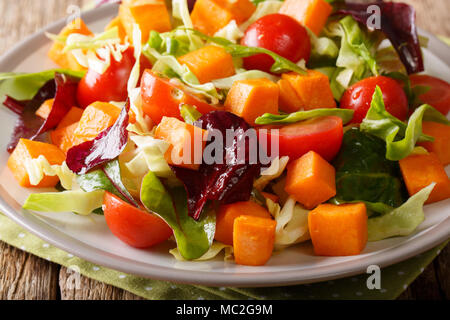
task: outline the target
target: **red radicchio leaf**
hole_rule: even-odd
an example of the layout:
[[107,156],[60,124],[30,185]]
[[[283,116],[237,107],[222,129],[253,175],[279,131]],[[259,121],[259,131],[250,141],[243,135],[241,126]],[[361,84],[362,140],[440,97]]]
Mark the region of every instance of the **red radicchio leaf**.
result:
[[129,123],[129,116],[128,114],[130,105],[128,100],[115,124],[102,132],[93,140],[85,142],[70,149],[67,154],[66,162],[69,168],[74,172],[78,174],[84,174],[96,167],[115,159],[122,153],[128,141],[128,134],[127,127]]
[[339,7],[335,14],[352,15],[354,19],[363,24],[367,25],[368,20],[372,13],[368,11],[368,7],[375,5],[379,7],[381,11],[381,28],[383,32],[391,42],[398,54],[408,73],[411,74],[424,71],[424,67],[423,58],[418,35],[415,23],[415,9],[410,5],[403,3],[386,3],[379,1],[380,2],[367,3],[363,4],[357,3],[345,3],[342,8]]
[[[29,102],[23,105],[22,112],[19,114],[20,116],[16,123],[13,133],[11,137],[10,142],[7,147],[7,151],[11,153],[15,148],[21,138],[29,139],[33,138],[42,126],[44,122],[44,120],[34,114],[42,104],[45,101],[54,97],[56,90],[56,85],[54,80],[50,80],[43,86]],[[8,98],[6,102],[8,103]]]
[[184,183],[186,191],[188,195],[188,207],[189,215],[197,220],[200,216],[204,207],[208,200],[218,200],[225,204],[249,200],[253,186],[254,179],[260,172],[261,164],[250,164],[249,157],[250,148],[248,138],[245,142],[245,163],[238,163],[239,147],[241,144],[237,143],[243,139],[245,133],[250,127],[243,119],[231,113],[223,111],[215,111],[204,115],[194,124],[205,130],[215,129],[220,131],[225,138],[228,128],[239,134],[235,134],[231,148],[224,145],[223,160],[223,164],[214,164],[210,165],[203,163],[197,171],[172,166],[172,169],[176,176]]
[[[66,75],[55,73],[55,78],[47,82],[38,92],[31,101],[18,101],[10,97],[5,100],[4,105],[16,113],[20,116],[17,122],[10,142],[7,149],[10,153],[14,150],[19,140],[22,138],[33,140],[37,139],[43,133],[56,127],[67,113],[71,107],[77,105],[76,94],[79,79]],[[44,120],[34,114],[42,104],[42,103],[54,97],[54,102],[50,113],[46,120]]]

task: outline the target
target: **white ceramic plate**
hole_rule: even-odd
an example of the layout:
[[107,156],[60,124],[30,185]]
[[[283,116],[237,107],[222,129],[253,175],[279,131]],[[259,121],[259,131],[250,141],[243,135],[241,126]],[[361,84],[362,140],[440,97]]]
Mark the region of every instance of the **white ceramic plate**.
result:
[[[127,246],[112,235],[102,216],[83,217],[72,214],[39,214],[29,212],[20,208],[30,191],[19,187],[6,166],[8,155],[5,148],[13,128],[16,116],[2,106],[0,113],[0,210],[20,225],[51,244],[86,260],[124,272],[150,278],[177,282],[215,286],[233,286],[248,287],[289,285],[316,282],[364,273],[369,265],[375,264],[384,267],[404,260],[427,250],[448,239],[450,234],[450,200],[426,206],[426,220],[413,235],[406,237],[399,237],[369,244],[361,255],[349,257],[321,257],[315,256],[310,242],[275,254],[267,265],[262,267],[247,267],[224,262],[219,258],[213,261],[203,262],[177,262],[167,251],[173,244],[169,243],[149,250],[138,250]],[[51,42],[44,35],[45,31],[56,33],[65,25],[65,21],[60,21],[29,38],[14,48],[0,60],[0,71],[37,72],[55,67],[46,55]],[[428,73],[450,81],[450,49],[430,34],[421,32],[430,38],[430,49],[425,51],[426,68]],[[100,31],[117,12],[117,5],[109,5],[86,13],[83,17],[87,24],[95,31]]]

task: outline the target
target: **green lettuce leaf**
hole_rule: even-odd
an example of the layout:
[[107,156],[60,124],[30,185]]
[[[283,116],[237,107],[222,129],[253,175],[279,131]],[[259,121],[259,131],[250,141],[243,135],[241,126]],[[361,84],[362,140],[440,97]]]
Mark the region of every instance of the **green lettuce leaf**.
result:
[[193,219],[188,215],[187,202],[187,196],[184,187],[179,187],[167,189],[154,173],[150,171],[145,177],[142,184],[141,195],[141,200],[145,207],[159,216],[173,229],[178,249],[183,258],[187,260],[194,260],[203,256],[210,248],[213,242],[215,231],[215,215],[210,213],[206,214],[197,221]]
[[371,106],[367,114],[360,127],[362,131],[378,137],[386,142],[386,159],[394,161],[398,161],[410,155],[418,141],[434,141],[432,137],[427,136],[422,134],[422,120],[432,121],[450,125],[446,117],[429,105],[423,105],[415,110],[411,116],[407,124],[396,118],[386,111],[381,90],[377,85],[372,101]]
[[102,190],[98,190],[90,192],[86,192],[79,190],[75,191],[70,191],[51,193],[40,193],[32,194],[28,197],[23,206],[24,209],[42,212],[73,212],[82,215],[88,215],[97,209],[101,208],[103,203],[104,191]]
[[344,124],[346,124],[352,120],[354,112],[353,110],[347,109],[332,108],[328,109],[324,108],[322,109],[316,109],[305,111],[299,111],[294,113],[283,115],[276,115],[267,113],[261,116],[256,119],[255,123],[259,125],[278,124],[287,124],[294,123],[318,117],[327,116],[336,116],[342,118]]
[[362,132],[357,128],[352,128],[345,132],[341,149],[333,164],[336,169],[336,187],[337,193],[334,199],[335,203],[361,202],[372,203],[368,206],[369,212],[369,216],[373,214],[372,210],[378,213],[386,213],[392,208],[400,206],[406,198],[406,192],[402,183],[400,170],[397,162],[387,160],[384,155],[387,151],[384,142],[376,137],[367,134]]
[[8,95],[17,100],[27,100],[32,99],[37,92],[45,83],[54,78],[56,72],[72,76],[78,78],[82,78],[86,72],[75,71],[63,69],[54,69],[36,73],[18,73],[12,72],[4,73],[0,73],[0,99],[2,99],[4,95]]
[[384,215],[368,220],[368,235],[369,241],[377,241],[396,236],[406,236],[411,234],[425,219],[423,208],[423,206],[435,186],[435,182],[429,186],[423,189],[411,197],[408,201],[398,208]]

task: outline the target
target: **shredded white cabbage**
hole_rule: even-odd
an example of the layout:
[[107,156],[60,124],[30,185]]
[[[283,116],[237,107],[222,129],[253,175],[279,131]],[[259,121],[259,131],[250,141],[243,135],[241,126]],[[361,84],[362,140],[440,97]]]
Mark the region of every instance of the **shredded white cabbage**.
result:
[[67,190],[71,190],[73,187],[73,182],[76,176],[68,167],[65,161],[62,165],[51,165],[45,157],[42,155],[35,159],[27,159],[25,163],[25,167],[27,172],[29,176],[30,184],[36,186],[43,180],[45,176],[58,176],[60,180],[62,187]]
[[[190,29],[194,29],[194,27],[190,15],[187,0],[172,0],[172,14],[174,18],[181,20],[185,28]],[[194,35],[192,31],[186,30],[185,32],[189,39],[189,51],[193,51],[203,46],[203,44],[200,38]]]
[[266,205],[277,223],[275,239],[275,249],[280,250],[292,245],[309,240],[310,238],[308,223],[308,217],[309,211],[300,206],[291,196],[286,202],[283,207],[269,199],[266,199]]
[[225,89],[229,90],[232,86],[235,81],[252,79],[256,79],[267,78],[273,82],[277,82],[280,78],[265,72],[257,70],[243,71],[238,70],[237,74],[231,77],[214,80],[212,82],[216,88],[221,89]]
[[127,130],[133,133],[140,135],[146,135],[150,134],[150,131],[152,127],[152,120],[147,116],[143,113],[142,105],[141,88],[133,88],[129,93],[130,109],[134,114],[136,118],[136,123],[128,125]]
[[[204,261],[211,260],[218,256],[223,250],[224,252],[224,261],[230,261],[232,260],[233,252],[233,247],[219,242],[214,242],[211,246],[209,250],[201,257],[193,261]],[[181,261],[186,261],[182,256],[179,251],[178,248],[175,248],[169,251],[173,256],[174,256],[176,260]]]
[[142,43],[141,45],[142,38],[142,34],[138,24],[134,24],[133,27],[133,35],[134,53],[135,63],[130,74],[127,85],[128,93],[130,93],[137,85],[139,80],[140,70],[140,65],[142,49]]
[[261,172],[261,177],[257,179],[254,183],[254,188],[255,188],[260,191],[264,189],[269,183],[271,181],[276,179],[280,177],[284,171],[289,161],[289,157],[286,156],[281,158],[277,157],[273,160],[270,167],[265,169]]
[[217,37],[221,37],[231,41],[235,43],[244,36],[244,32],[239,28],[235,20],[233,20],[230,22],[224,27],[216,32],[214,36]]

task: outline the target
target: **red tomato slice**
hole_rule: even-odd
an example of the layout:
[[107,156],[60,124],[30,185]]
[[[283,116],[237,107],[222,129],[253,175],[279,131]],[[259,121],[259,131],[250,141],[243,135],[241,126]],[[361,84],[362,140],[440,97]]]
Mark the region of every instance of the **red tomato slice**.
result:
[[[299,158],[310,151],[315,151],[328,161],[331,161],[337,154],[341,148],[343,136],[343,123],[341,118],[333,116],[327,116],[313,119],[284,126],[265,126],[259,128],[259,137],[267,140],[269,147],[272,139],[279,139],[279,150],[280,156],[289,156],[291,161]],[[260,129],[268,129],[267,134]],[[272,129],[279,129],[278,133]]]
[[411,75],[410,78],[412,87],[417,86],[426,86],[430,87],[430,90],[424,94],[420,95],[419,98],[422,102],[430,105],[445,115],[447,115],[450,110],[450,84],[440,79],[431,76],[425,75]]
[[180,104],[188,104],[196,107],[200,113],[205,114],[218,109],[202,101],[193,95],[184,91],[168,80],[158,76],[149,70],[145,70],[142,77],[141,84],[142,107],[144,113],[152,119],[155,124],[159,124],[164,116],[169,117],[174,117],[183,120],[180,114]]
[[172,234],[172,230],[162,219],[155,215],[139,209],[125,202],[113,194],[106,192],[104,198],[104,203],[103,208],[106,221],[112,233],[118,238],[130,246],[137,248],[147,248],[163,242],[169,239]]

